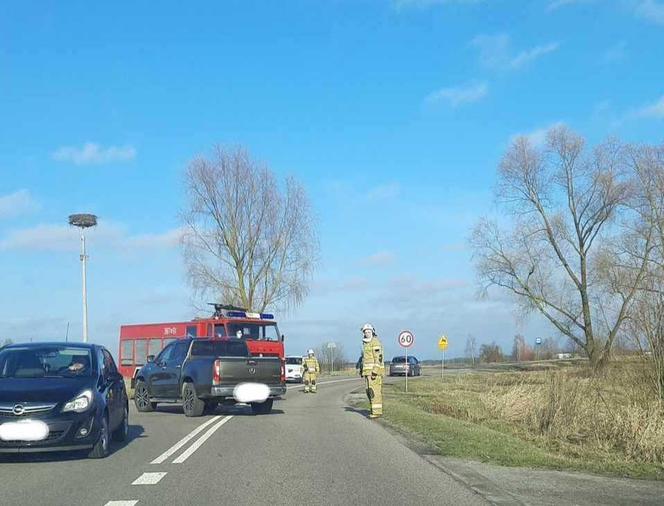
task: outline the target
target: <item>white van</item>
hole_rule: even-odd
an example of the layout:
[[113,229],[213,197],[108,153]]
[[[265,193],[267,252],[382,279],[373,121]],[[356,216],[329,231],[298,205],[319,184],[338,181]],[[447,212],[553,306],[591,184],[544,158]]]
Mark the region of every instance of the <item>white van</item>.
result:
[[285,375],[287,382],[303,382],[303,356],[286,356],[285,359],[285,366],[286,370]]

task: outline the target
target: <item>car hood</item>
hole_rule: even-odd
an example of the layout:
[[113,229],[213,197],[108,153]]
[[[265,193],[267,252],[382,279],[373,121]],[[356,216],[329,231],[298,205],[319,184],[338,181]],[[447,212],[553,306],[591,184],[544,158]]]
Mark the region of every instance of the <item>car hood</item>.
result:
[[68,401],[87,388],[91,388],[94,380],[88,376],[83,378],[0,378],[0,402],[6,403],[35,402],[55,402],[59,403]]

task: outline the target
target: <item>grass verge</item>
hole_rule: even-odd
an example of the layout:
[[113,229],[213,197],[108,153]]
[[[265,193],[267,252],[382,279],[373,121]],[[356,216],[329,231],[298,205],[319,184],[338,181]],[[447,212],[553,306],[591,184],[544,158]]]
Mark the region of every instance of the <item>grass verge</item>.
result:
[[403,382],[385,386],[385,423],[442,455],[508,466],[580,471],[613,476],[663,480],[662,451],[664,440],[660,422],[664,415],[644,398],[634,394],[634,386],[623,373],[619,383],[617,378],[605,379],[601,390],[577,368],[561,373],[539,372],[466,374],[444,379],[423,379],[409,384],[409,393],[403,392]]

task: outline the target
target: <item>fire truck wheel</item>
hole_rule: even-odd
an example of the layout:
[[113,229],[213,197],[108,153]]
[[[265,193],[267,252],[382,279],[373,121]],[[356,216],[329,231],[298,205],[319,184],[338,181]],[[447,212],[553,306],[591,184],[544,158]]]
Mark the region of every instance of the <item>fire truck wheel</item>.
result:
[[153,411],[156,407],[157,403],[153,402],[150,402],[150,398],[149,393],[147,386],[143,380],[137,380],[135,387],[134,401],[136,407],[139,412],[149,412]]
[[199,417],[203,415],[205,408],[205,402],[197,397],[194,385],[187,381],[183,386],[182,396],[183,400],[183,410],[186,417]]

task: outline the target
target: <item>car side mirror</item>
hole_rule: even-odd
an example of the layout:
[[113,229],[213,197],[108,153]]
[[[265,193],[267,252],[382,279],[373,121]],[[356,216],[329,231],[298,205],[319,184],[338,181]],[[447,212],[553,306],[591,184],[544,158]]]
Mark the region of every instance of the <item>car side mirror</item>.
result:
[[285,340],[285,336],[283,333],[281,336],[281,341],[284,342]]
[[155,356],[153,355],[148,355],[147,358],[147,363],[154,363],[155,359]]

